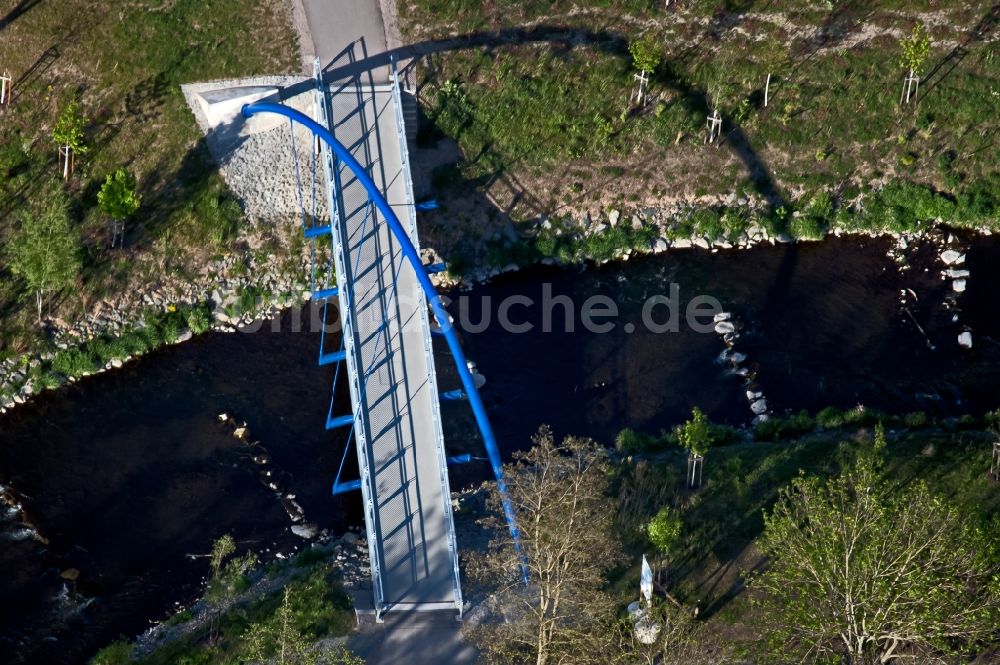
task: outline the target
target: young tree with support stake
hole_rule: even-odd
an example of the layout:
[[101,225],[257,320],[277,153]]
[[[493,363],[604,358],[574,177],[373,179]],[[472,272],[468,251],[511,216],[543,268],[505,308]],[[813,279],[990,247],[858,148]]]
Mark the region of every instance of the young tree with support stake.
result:
[[117,239],[120,247],[123,243],[125,220],[138,210],[141,200],[136,190],[136,183],[134,177],[124,168],[120,168],[112,174],[108,175],[98,194],[98,203],[101,210],[111,218],[111,247],[113,248]]
[[640,72],[633,76],[638,83],[638,88],[629,99],[635,99],[639,106],[643,105],[648,93],[648,87],[649,75],[655,71],[662,59],[661,51],[655,41],[647,35],[629,43],[629,51],[632,58],[633,67]]
[[12,272],[25,280],[29,288],[35,292],[38,322],[41,323],[43,304],[46,295],[72,286],[80,271],[80,242],[78,236],[71,226],[65,197],[58,190],[51,197],[46,208],[38,213],[27,213],[22,217],[20,230],[11,241],[7,249],[7,255]]
[[693,407],[691,418],[677,429],[678,442],[681,447],[688,451],[689,455],[688,464],[687,483],[688,489],[697,489],[701,484],[704,456],[712,445],[713,439],[711,422],[699,407]]
[[59,148],[61,174],[64,180],[68,180],[75,168],[75,156],[84,154],[89,150],[84,141],[84,131],[86,124],[86,120],[79,111],[79,105],[75,101],[69,103],[60,115],[53,130],[53,139]]
[[788,57],[784,44],[774,43],[768,45],[760,61],[766,71],[764,88],[763,107],[768,107],[770,101],[772,85],[780,68],[787,63]]
[[900,46],[902,50],[901,66],[907,73],[904,79],[903,90],[900,103],[907,103],[916,98],[923,66],[929,54],[930,41],[922,23],[918,22],[910,36],[900,40]]

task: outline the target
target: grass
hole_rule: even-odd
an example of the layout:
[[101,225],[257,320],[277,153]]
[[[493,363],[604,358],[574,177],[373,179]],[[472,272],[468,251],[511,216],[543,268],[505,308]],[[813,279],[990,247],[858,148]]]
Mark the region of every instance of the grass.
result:
[[[112,298],[126,289],[161,280],[165,263],[168,272],[199,266],[208,254],[228,251],[243,213],[214,168],[178,86],[192,81],[294,70],[297,66],[295,37],[283,4],[274,0],[178,0],[167,3],[151,0],[99,5],[83,0],[37,3],[3,28],[0,61],[14,78],[15,102],[4,113],[4,131],[0,147],[0,241],[15,231],[19,211],[32,205],[46,180],[56,178],[56,151],[49,134],[59,111],[72,100],[78,100],[87,119],[86,140],[90,150],[78,159],[76,174],[66,186],[72,197],[73,218],[85,244],[85,267],[77,288],[61,295],[54,312],[69,320],[83,312],[96,298]],[[124,165],[136,176],[143,204],[128,226],[125,252],[106,250],[106,221],[97,209],[96,194],[105,175]],[[23,286],[8,275],[0,258],[0,347],[23,350],[38,342],[38,330],[27,310]]]
[[[127,641],[120,641],[106,647],[91,660],[93,665],[115,665],[133,662],[143,665],[175,665],[182,662],[191,665],[224,665],[245,660],[246,647],[244,637],[251,625],[273,623],[284,596],[284,588],[234,604],[219,617],[217,635],[211,640],[208,627],[191,630],[179,639],[156,649],[148,655],[132,660],[132,647]],[[287,587],[290,593],[292,622],[296,630],[312,640],[349,634],[354,626],[354,615],[349,599],[341,589],[337,570],[327,562],[329,556],[301,555],[293,561],[269,568],[269,576],[288,576]],[[182,611],[166,622],[171,625],[180,625],[195,618],[190,611]]]
[[[450,51],[437,56],[427,74],[424,101],[432,127],[423,138],[447,136],[457,141],[465,160],[435,174],[435,183],[460,198],[479,185],[488,195],[496,179],[517,183],[523,199],[508,212],[515,222],[623,204],[640,207],[674,196],[724,197],[732,192],[782,199],[782,215],[775,205],[761,222],[800,239],[815,239],[836,228],[857,231],[896,232],[915,230],[938,218],[957,226],[1000,229],[1000,146],[991,139],[1000,63],[989,43],[973,34],[992,6],[983,0],[960,6],[886,1],[828,8],[813,2],[771,3],[751,0],[729,15],[714,2],[684,3],[665,12],[658,3],[608,0],[470,3],[463,0],[408,0],[403,17],[412,40],[422,40],[465,32],[519,28],[523,31],[501,36],[488,48]],[[921,7],[931,7],[947,16],[929,27],[933,44],[919,103],[900,107],[897,34],[909,33]],[[635,83],[626,44],[641,33],[659,43],[665,60],[651,78],[651,101],[641,109],[628,102]],[[752,220],[737,206],[699,210],[670,233],[679,238],[695,233],[713,238],[738,236]],[[703,144],[705,117],[717,106],[725,119],[723,149]],[[817,36],[822,25],[837,25],[838,32],[820,43]],[[772,73],[769,105],[763,107],[763,84]]]
[[[831,475],[871,440],[873,423],[881,420],[887,426],[886,473],[900,488],[920,478],[936,493],[967,507],[986,524],[1000,513],[1000,500],[987,474],[995,432],[983,430],[996,416],[933,421],[924,414],[890,417],[868,411],[826,409],[814,417],[802,413],[783,420],[783,430],[763,440],[758,436],[751,442],[714,448],[706,454],[702,489],[692,492],[684,489],[685,455],[675,447],[652,457],[630,459],[618,466],[617,483],[619,495],[618,529],[636,557],[650,549],[641,528],[663,505],[681,510],[683,521],[681,553],[673,558],[668,576],[676,597],[700,607],[702,616],[720,632],[739,640],[753,640],[754,618],[742,586],[741,573],[763,563],[754,543],[763,530],[762,513],[773,505],[781,489],[800,473]],[[638,583],[638,567],[632,567],[613,583],[615,588],[630,596]]]

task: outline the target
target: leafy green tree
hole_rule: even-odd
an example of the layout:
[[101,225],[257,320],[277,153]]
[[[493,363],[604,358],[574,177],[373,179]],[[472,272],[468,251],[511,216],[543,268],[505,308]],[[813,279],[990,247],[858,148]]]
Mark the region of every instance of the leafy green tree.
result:
[[107,176],[98,194],[98,204],[101,210],[111,218],[111,244],[113,248],[117,239],[124,236],[124,221],[138,210],[141,200],[136,190],[136,183],[134,177],[124,168],[119,168],[114,173]]
[[63,177],[67,179],[72,171],[74,156],[78,154],[85,154],[89,149],[84,140],[87,120],[80,112],[78,102],[72,101],[65,107],[57,120],[53,130],[53,140],[61,148],[67,149],[66,160],[63,170]]
[[23,278],[35,293],[38,321],[41,323],[44,295],[70,287],[75,281],[80,271],[80,242],[78,234],[72,229],[65,197],[57,190],[48,200],[47,206],[38,213],[27,213],[22,216],[20,229],[7,247],[7,256],[12,271]]
[[677,429],[678,443],[694,457],[703,457],[712,445],[713,441],[712,423],[699,407],[694,407],[691,414],[691,418]]
[[915,94],[918,89],[923,66],[929,53],[930,41],[922,23],[918,22],[910,36],[900,40],[900,46],[902,51],[900,65],[907,73],[904,83],[903,93],[901,97],[901,102],[909,102],[911,98],[911,85]]
[[137,211],[140,205],[141,199],[136,190],[136,183],[134,177],[124,168],[120,168],[112,174],[107,175],[105,181],[98,194],[98,203],[101,210],[115,220],[123,220],[129,217]]
[[679,512],[665,505],[657,513],[646,525],[646,534],[651,544],[662,557],[667,557],[673,554],[679,540],[682,527],[682,522]]
[[899,43],[902,51],[900,64],[903,69],[908,71],[911,75],[918,76],[922,73],[923,66],[929,54],[930,40],[922,23],[918,22],[909,36],[901,39]]
[[210,556],[210,565],[213,579],[220,576],[225,560],[235,552],[236,548],[235,541],[230,534],[225,534],[214,542],[212,548]]
[[658,45],[650,36],[643,36],[638,39],[631,41],[628,46],[634,68],[645,73],[650,73],[656,70],[662,59],[662,54]]
[[840,476],[830,479],[800,476],[783,492],[771,513],[766,515],[760,546],[770,562],[766,571],[750,576],[750,585],[760,594],[761,616],[771,623],[767,645],[784,660],[869,665],[896,662],[930,662],[950,653],[965,653],[989,641],[1000,624],[1000,570],[996,545],[978,525],[976,516],[934,494],[919,480],[902,490],[879,473],[877,456],[868,452],[849,465]]

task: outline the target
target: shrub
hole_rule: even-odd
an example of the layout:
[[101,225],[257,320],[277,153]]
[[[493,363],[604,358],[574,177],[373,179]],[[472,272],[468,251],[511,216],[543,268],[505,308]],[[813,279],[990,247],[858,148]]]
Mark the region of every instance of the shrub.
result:
[[789,230],[792,236],[799,239],[810,240],[817,240],[822,239],[825,235],[825,229],[823,223],[818,219],[805,215],[801,215],[792,218],[789,226]]
[[200,334],[205,332],[211,328],[212,322],[211,314],[208,303],[200,303],[187,312],[187,327],[195,334]]
[[904,417],[904,424],[910,428],[920,428],[925,427],[928,423],[928,417],[926,413],[921,411],[906,414]]
[[626,454],[631,454],[646,451],[651,448],[656,444],[656,440],[652,436],[637,432],[630,428],[625,428],[618,433],[615,440],[615,447],[617,451]]
[[90,665],[126,665],[131,664],[133,648],[131,644],[124,640],[119,640],[100,650],[89,662]]
[[80,348],[67,348],[56,353],[52,360],[52,366],[55,371],[69,377],[77,377],[87,372],[94,371],[97,367],[94,358]]
[[796,414],[785,417],[772,417],[759,422],[755,427],[754,434],[760,440],[773,441],[800,436],[813,430],[815,426],[815,420],[804,410],[803,410]]
[[816,419],[817,424],[825,429],[835,429],[843,426],[846,421],[844,412],[838,408],[830,406],[823,409],[817,414]]

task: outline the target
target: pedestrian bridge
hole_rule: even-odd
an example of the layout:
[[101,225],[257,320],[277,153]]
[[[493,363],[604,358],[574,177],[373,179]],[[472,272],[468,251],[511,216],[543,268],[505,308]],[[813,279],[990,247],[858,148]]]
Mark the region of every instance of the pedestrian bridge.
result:
[[[337,341],[324,330],[318,357],[318,365],[335,365],[334,391],[342,374],[350,388],[351,413],[335,413],[332,396],[326,428],[350,428],[361,477],[355,480],[334,479],[334,493],[360,489],[367,529],[376,616],[392,610],[456,610],[461,617],[462,596],[437,382],[432,351],[432,317],[447,342],[463,384],[457,394],[470,402],[501,490],[506,497],[499,452],[476,383],[429,274],[441,266],[424,266],[421,261],[400,85],[394,62],[389,83],[376,83],[361,74],[334,81],[326,80],[317,62],[314,74],[315,100],[313,117],[265,95],[241,108],[244,118],[281,117],[293,125],[290,153],[295,167],[304,236],[312,245],[311,297],[339,310],[343,333]],[[308,129],[316,139],[316,150],[304,161],[295,145],[295,124]],[[324,183],[329,219],[316,215],[315,193],[306,191],[317,182]],[[516,541],[516,530],[509,502],[503,502]],[[326,265],[316,247],[331,247]]]

